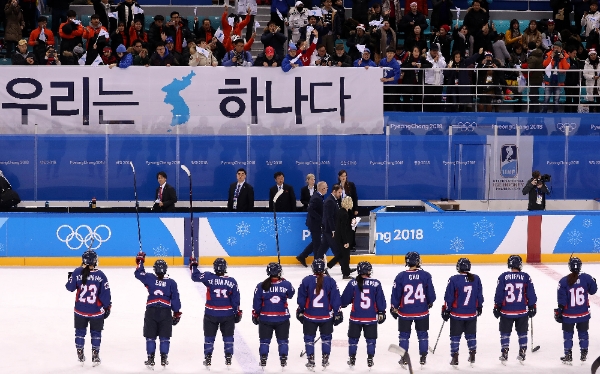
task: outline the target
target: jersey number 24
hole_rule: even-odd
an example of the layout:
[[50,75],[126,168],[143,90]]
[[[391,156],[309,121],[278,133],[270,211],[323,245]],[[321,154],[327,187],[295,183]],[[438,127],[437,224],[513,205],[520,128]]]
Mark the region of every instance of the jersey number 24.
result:
[[426,297],[424,293],[423,284],[419,283],[416,288],[416,291],[413,286],[414,285],[408,284],[404,286],[404,304],[415,304],[415,299],[420,301],[421,303],[425,303]]

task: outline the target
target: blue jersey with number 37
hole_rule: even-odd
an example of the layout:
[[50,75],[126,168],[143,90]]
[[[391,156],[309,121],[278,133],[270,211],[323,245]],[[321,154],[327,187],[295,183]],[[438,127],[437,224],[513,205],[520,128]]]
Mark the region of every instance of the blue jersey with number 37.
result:
[[434,303],[436,299],[435,291],[432,283],[432,279],[429,273],[421,269],[407,270],[399,273],[395,279],[392,291],[391,302],[391,306],[398,310],[398,314],[401,318],[410,319],[421,319],[429,316],[429,305]]
[[86,318],[103,318],[104,313],[106,308],[110,307],[111,303],[111,295],[108,280],[102,271],[97,269],[91,270],[84,285],[82,281],[82,267],[78,267],[73,272],[66,285],[66,289],[71,292],[76,291],[74,314]]
[[510,318],[519,318],[527,315],[527,307],[535,305],[537,301],[537,298],[531,277],[527,273],[519,271],[517,272],[507,271],[499,276],[494,301],[495,305],[501,305],[501,312],[503,316]]
[[574,323],[585,322],[591,318],[589,304],[589,295],[594,295],[598,289],[596,279],[585,273],[580,273],[578,279],[573,285],[569,286],[567,280],[567,276],[561,279],[558,286],[557,297],[558,304],[564,306],[563,315],[563,322],[568,323]]

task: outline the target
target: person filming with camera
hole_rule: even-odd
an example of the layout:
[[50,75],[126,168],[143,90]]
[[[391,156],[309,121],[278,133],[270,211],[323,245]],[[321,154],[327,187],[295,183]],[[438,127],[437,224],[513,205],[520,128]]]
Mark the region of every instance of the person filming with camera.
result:
[[541,175],[540,171],[534,171],[532,174],[532,178],[526,183],[522,191],[524,196],[525,195],[529,194],[529,200],[528,209],[529,211],[536,210],[545,210],[546,200],[545,195],[550,194],[550,192],[547,187],[545,183],[550,182],[551,176],[547,174]]

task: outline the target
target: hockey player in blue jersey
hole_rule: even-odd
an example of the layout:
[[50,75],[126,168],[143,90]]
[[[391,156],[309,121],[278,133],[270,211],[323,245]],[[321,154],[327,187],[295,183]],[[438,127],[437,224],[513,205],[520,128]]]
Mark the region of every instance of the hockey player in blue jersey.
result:
[[298,308],[296,312],[296,317],[303,325],[305,348],[308,360],[306,366],[309,370],[314,371],[315,364],[314,349],[314,343],[317,329],[320,331],[322,351],[322,365],[325,369],[329,364],[333,327],[339,325],[343,320],[343,314],[341,310],[341,297],[336,283],[334,279],[324,275],[326,269],[324,259],[314,259],[311,266],[313,274],[304,278],[298,290],[298,294],[297,298]]
[[451,362],[450,365],[458,367],[459,348],[461,335],[464,333],[469,350],[469,356],[468,361],[473,365],[475,361],[477,342],[476,338],[477,326],[477,319],[482,313],[482,306],[484,301],[481,281],[478,275],[470,273],[471,263],[468,258],[460,258],[457,262],[456,269],[459,274],[450,277],[446,290],[444,299],[445,303],[442,307],[442,317],[444,321],[450,320]]
[[259,333],[260,345],[259,349],[260,359],[260,366],[264,368],[266,365],[269,352],[269,348],[273,333],[274,331],[277,341],[281,367],[285,367],[287,364],[289,337],[290,321],[290,316],[288,308],[288,300],[292,298],[295,294],[295,290],[291,283],[282,277],[282,268],[279,263],[273,262],[267,265],[266,271],[268,276],[263,282],[258,284],[254,292],[252,318],[252,322],[259,327]]
[[96,268],[98,261],[98,255],[92,250],[88,250],[82,254],[82,265],[73,271],[68,273],[68,281],[66,285],[66,289],[71,292],[76,291],[74,314],[75,342],[79,362],[83,363],[85,360],[84,349],[85,339],[88,323],[90,328],[92,351],[92,360],[93,366],[99,365],[101,361],[99,355],[101,341],[101,337],[105,319],[109,316],[111,309],[111,296],[109,284],[107,278],[103,272]]
[[160,259],[155,261],[153,268],[155,274],[146,273],[144,266],[145,258],[146,253],[140,252],[136,257],[137,266],[134,275],[147,288],[148,294],[144,319],[144,323],[143,334],[146,339],[146,348],[148,359],[145,364],[148,368],[153,369],[155,362],[156,338],[159,337],[160,343],[160,350],[161,364],[164,368],[168,363],[168,356],[170,344],[170,338],[172,334],[172,326],[176,325],[180,320],[182,313],[180,312],[181,306],[177,285],[175,281],[169,278],[166,274],[168,266],[164,260]]
[[517,358],[522,364],[525,359],[527,348],[528,317],[533,318],[537,311],[536,306],[537,298],[531,277],[526,273],[521,271],[523,265],[521,256],[513,255],[508,258],[507,264],[510,271],[504,273],[499,276],[494,301],[494,307],[493,312],[495,317],[500,319],[499,324],[499,328],[501,336],[501,355],[499,358],[504,365],[508,359],[508,355],[510,339],[513,323],[517,332],[520,349]]
[[573,360],[572,355],[573,339],[575,326],[577,328],[581,355],[580,360],[584,363],[587,359],[589,340],[589,321],[591,317],[590,312],[589,295],[595,295],[598,289],[596,279],[585,273],[581,273],[582,261],[576,257],[572,257],[568,263],[571,274],[562,278],[559,283],[557,293],[558,308],[555,311],[555,318],[557,322],[562,323],[564,350],[565,356],[561,358],[562,362],[571,366]]
[[373,358],[375,354],[377,335],[377,324],[383,323],[386,318],[386,302],[381,285],[380,281],[371,277],[372,271],[372,266],[369,262],[363,261],[357,265],[358,274],[356,278],[348,283],[342,295],[341,300],[343,309],[352,304],[349,320],[348,338],[349,348],[349,356],[348,365],[354,368],[356,360],[357,347],[361,334],[363,330],[367,346],[367,364],[369,368],[374,365]]
[[200,272],[198,269],[198,263],[196,259],[192,257],[189,262],[190,269],[192,273],[192,281],[203,283],[207,287],[204,320],[204,351],[205,359],[203,363],[208,369],[211,364],[215,338],[218,330],[220,329],[224,343],[225,362],[228,367],[231,365],[234,348],[234,338],[235,324],[240,322],[242,318],[242,310],[240,310],[240,293],[236,280],[225,275],[227,271],[227,264],[224,258],[217,258],[213,263],[214,274],[210,272]]
[[[435,291],[432,282],[431,274],[421,269],[421,261],[419,253],[415,252],[408,252],[405,257],[405,262],[409,269],[398,274],[395,279],[392,291],[390,312],[393,317],[398,320],[399,342],[400,347],[408,351],[412,322],[414,321],[417,335],[419,342],[420,364],[425,366],[428,349],[429,311],[436,299]],[[404,367],[407,365],[403,357],[399,362]]]

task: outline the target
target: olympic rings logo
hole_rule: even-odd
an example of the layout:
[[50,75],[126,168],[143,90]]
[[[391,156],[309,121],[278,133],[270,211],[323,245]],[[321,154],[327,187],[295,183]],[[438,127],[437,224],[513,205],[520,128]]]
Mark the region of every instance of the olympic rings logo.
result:
[[477,123],[475,122],[458,122],[458,124],[453,126],[453,128],[455,128],[459,130],[471,132],[475,131],[477,128]]
[[[90,249],[95,250],[99,248],[101,244],[109,240],[112,234],[110,228],[105,225],[99,225],[93,230],[89,225],[80,225],[74,230],[70,225],[65,224],[57,228],[56,235],[59,240],[65,243],[70,250],[77,250],[85,245],[86,249]],[[105,230],[105,235],[101,235],[101,231]]]

